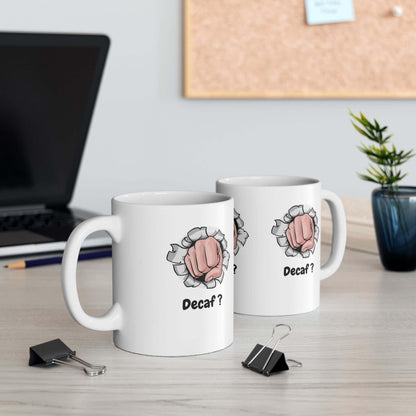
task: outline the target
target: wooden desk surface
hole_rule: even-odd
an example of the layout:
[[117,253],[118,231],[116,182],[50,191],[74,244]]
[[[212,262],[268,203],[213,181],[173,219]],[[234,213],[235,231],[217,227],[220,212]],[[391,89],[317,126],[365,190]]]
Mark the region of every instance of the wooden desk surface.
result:
[[[235,315],[235,342],[231,347],[215,354],[181,358],[156,358],[126,353],[112,346],[112,333],[87,330],[73,321],[66,309],[61,291],[59,266],[52,266],[26,270],[0,270],[0,415],[81,415],[85,414],[116,415],[130,414],[151,415],[234,415],[238,414],[285,415],[416,415],[416,273],[391,273],[383,271],[377,256],[347,250],[343,265],[336,275],[322,283],[321,309],[308,314],[279,318],[270,318]],[[301,360],[304,366],[267,378],[242,368],[240,363],[257,342],[266,341],[275,323],[287,323],[293,326],[293,333],[280,345],[287,357]],[[80,370],[58,366],[47,368],[27,367],[29,346],[58,337],[76,350],[81,358],[94,363],[107,365],[109,373],[93,378],[86,377]],[[79,263],[78,277],[81,300],[89,313],[102,314],[111,304],[111,260],[105,259]]]

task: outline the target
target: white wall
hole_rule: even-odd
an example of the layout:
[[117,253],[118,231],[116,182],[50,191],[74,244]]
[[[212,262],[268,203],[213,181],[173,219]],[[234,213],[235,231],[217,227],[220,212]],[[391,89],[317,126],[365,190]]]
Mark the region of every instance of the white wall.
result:
[[[0,29],[6,31],[48,31],[106,33],[112,38],[112,44],[72,204],[109,213],[111,196],[125,192],[145,190],[188,189],[213,190],[215,178],[231,175],[270,174],[304,175],[320,178],[326,187],[344,195],[367,198],[373,186],[358,179],[355,172],[366,167],[366,159],[355,149],[360,140],[349,122],[348,109],[360,110],[390,126],[399,148],[409,148],[416,145],[414,128],[416,111],[415,101],[277,100],[187,100],[181,97],[182,17],[182,0],[0,0]],[[416,159],[406,167],[411,173],[406,182],[416,184]]]

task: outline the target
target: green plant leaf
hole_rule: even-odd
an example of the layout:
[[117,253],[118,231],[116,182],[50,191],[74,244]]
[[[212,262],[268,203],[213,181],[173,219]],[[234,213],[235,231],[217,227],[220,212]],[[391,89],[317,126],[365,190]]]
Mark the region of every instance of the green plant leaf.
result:
[[359,117],[362,122],[370,126],[372,126],[371,122],[367,119],[363,113],[364,112],[360,112],[360,117]]
[[362,179],[367,181],[375,183],[380,183],[377,180],[367,175],[358,173],[357,175]]
[[363,130],[359,127],[353,122],[352,123],[353,125],[356,130],[362,135],[366,137],[370,140],[373,141],[377,141],[377,139],[373,136],[372,136]]

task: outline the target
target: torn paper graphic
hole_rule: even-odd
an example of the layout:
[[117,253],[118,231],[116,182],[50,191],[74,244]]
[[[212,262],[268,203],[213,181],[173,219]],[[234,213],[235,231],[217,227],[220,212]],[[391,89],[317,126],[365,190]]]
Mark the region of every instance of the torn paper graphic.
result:
[[249,236],[249,235],[244,229],[244,222],[241,218],[239,213],[234,209],[234,256],[238,253],[241,246],[244,246]]
[[285,256],[292,257],[299,255],[306,258],[313,254],[318,241],[319,233],[318,221],[316,211],[311,207],[304,205],[296,205],[291,207],[282,220],[279,219],[275,220],[276,225],[272,227],[271,232],[276,237],[278,245],[285,248]]
[[181,244],[171,244],[172,250],[167,253],[167,260],[173,264],[173,268],[177,276],[181,278],[185,286],[190,287],[196,287],[202,284],[210,289],[215,287],[217,282],[222,283],[226,269],[227,270],[230,258],[230,254],[227,250],[227,242],[224,235],[218,228],[210,227],[196,227],[189,231],[187,235],[183,238]]

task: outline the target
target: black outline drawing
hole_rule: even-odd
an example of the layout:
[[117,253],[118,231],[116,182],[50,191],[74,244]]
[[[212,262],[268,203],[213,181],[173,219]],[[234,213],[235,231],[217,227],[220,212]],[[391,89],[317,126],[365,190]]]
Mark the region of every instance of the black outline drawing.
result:
[[[217,282],[222,283],[224,276],[229,264],[230,256],[229,252],[226,250],[227,246],[227,242],[223,233],[218,228],[212,227],[195,227],[189,231],[180,244],[171,244],[172,250],[167,253],[166,259],[173,264],[173,268],[176,275],[180,277],[186,287],[197,287],[203,284],[206,288],[211,289],[216,287]],[[219,242],[221,247],[223,256],[222,273],[218,278],[215,278],[208,282],[193,277],[190,273],[185,263],[185,256],[187,255],[188,251],[196,242],[196,241],[208,238],[209,237],[213,237]]]
[[[313,254],[315,250],[318,241],[319,233],[318,221],[317,217],[316,212],[313,208],[306,205],[293,205],[288,211],[288,213],[284,216],[283,220],[277,219],[276,221],[275,219],[276,225],[272,227],[271,232],[276,238],[278,245],[287,249],[285,251],[286,256],[290,257],[294,257],[300,255],[304,258],[306,258]],[[294,220],[295,217],[299,216],[307,214],[312,218],[314,225],[314,244],[312,248],[302,252],[298,249],[293,249],[290,245],[286,236],[286,232],[288,228],[290,223]]]

